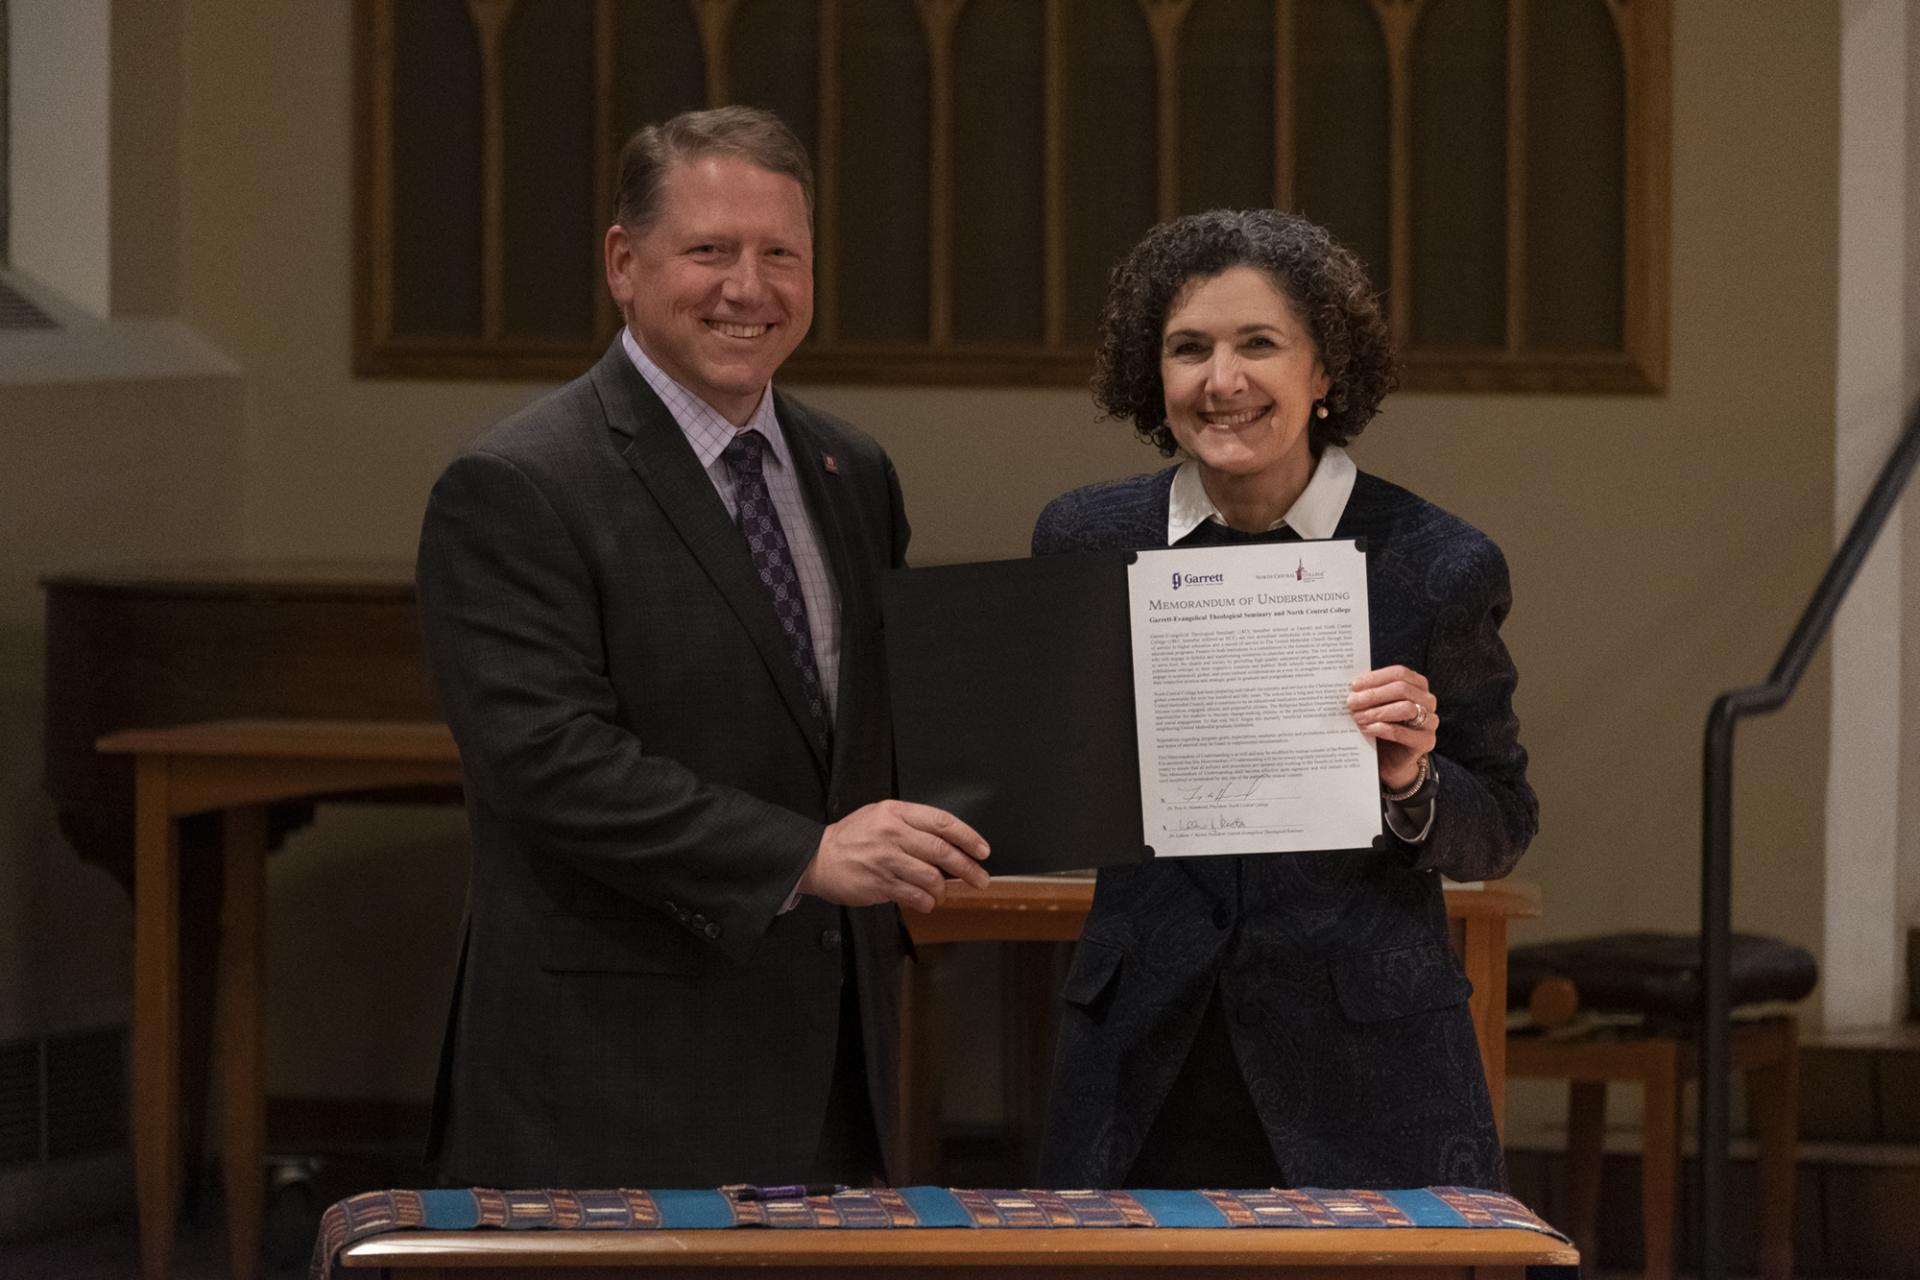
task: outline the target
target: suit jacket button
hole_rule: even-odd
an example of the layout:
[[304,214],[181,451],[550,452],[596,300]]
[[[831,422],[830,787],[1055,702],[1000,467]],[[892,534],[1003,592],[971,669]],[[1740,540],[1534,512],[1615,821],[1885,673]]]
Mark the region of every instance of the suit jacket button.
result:
[[820,934],[820,946],[825,951],[834,951],[840,946],[842,939],[840,931],[834,928],[829,928]]
[[716,939],[722,934],[721,926],[715,922],[707,922],[703,931],[706,937],[710,939]]
[[1211,921],[1215,928],[1224,930],[1228,927],[1232,919],[1230,911],[1223,903],[1215,906],[1211,914]]

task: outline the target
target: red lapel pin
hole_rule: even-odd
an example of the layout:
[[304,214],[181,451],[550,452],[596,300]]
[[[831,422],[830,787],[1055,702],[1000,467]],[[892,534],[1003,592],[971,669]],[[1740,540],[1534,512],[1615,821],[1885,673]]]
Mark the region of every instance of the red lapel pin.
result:
[[822,464],[827,472],[835,474],[839,474],[839,469],[836,458],[831,454],[823,452],[821,455]]

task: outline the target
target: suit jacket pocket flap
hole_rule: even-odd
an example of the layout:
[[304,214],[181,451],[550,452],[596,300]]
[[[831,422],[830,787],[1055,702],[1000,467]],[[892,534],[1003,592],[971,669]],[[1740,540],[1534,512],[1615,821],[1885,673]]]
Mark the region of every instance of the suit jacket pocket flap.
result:
[[698,976],[705,971],[708,958],[701,944],[667,925],[631,916],[616,917],[549,915],[542,922],[540,964],[548,972],[613,972],[690,976]]
[[1099,941],[1082,939],[1077,946],[1068,977],[1061,993],[1066,1002],[1085,1007],[1094,1003],[1118,974],[1124,955],[1120,947]]
[[1329,972],[1342,1012],[1351,1021],[1365,1024],[1463,1004],[1471,995],[1471,986],[1448,944],[1436,941],[1337,958],[1329,963]]

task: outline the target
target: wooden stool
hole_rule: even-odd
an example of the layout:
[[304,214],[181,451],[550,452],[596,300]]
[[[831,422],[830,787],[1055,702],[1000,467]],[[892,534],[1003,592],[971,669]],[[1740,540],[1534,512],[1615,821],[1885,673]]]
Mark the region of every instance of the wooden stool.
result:
[[[1597,1233],[1607,1084],[1612,1081],[1638,1082],[1643,1089],[1642,1202],[1645,1272],[1649,1280],[1669,1280],[1674,1275],[1685,1083],[1698,1077],[1698,1055],[1690,1021],[1699,999],[1698,939],[1687,935],[1623,934],[1515,949],[1510,960],[1509,1007],[1527,1009],[1533,1026],[1508,1035],[1507,1076],[1567,1080],[1570,1087],[1567,1158],[1569,1195],[1567,1228],[1586,1259],[1599,1260]],[[1758,1141],[1760,1272],[1768,1280],[1788,1280],[1791,1274],[1798,1097],[1797,1023],[1791,1016],[1777,1015],[1734,1023],[1729,1054],[1733,1071],[1746,1073],[1749,1123]],[[1733,941],[1733,1006],[1803,998],[1818,976],[1811,954],[1786,942],[1738,934]],[[1584,1007],[1596,1012],[1637,1014],[1640,1022],[1582,1026],[1574,1017]]]

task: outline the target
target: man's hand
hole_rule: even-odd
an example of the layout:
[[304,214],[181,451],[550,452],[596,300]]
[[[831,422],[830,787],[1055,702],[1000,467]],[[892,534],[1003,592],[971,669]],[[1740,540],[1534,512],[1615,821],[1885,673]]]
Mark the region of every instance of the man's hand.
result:
[[865,906],[889,901],[923,912],[930,912],[944,895],[947,876],[984,890],[990,877],[978,863],[989,856],[988,843],[966,823],[942,809],[896,800],[886,800],[865,806],[826,828],[817,852],[797,885],[797,891],[842,905]]

